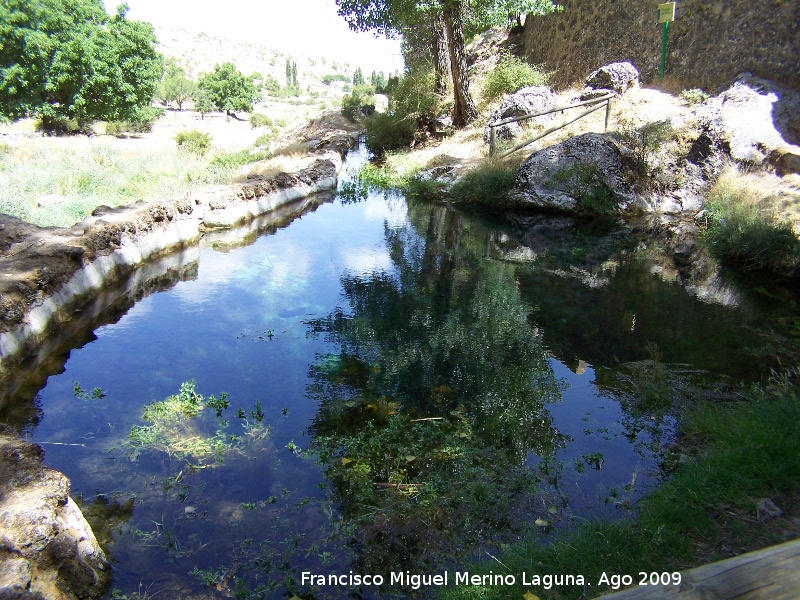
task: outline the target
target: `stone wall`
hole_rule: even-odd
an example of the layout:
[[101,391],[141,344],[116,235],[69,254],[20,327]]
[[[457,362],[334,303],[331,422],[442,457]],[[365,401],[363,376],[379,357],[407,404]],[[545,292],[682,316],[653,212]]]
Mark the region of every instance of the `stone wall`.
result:
[[[730,82],[738,73],[747,72],[779,82],[791,88],[800,89],[800,2],[796,0],[677,0],[676,20],[669,27],[665,74],[676,88],[700,87],[710,92]],[[639,69],[644,83],[658,82],[663,26],[656,23],[658,0],[561,0],[562,12],[543,17],[529,17],[525,26],[524,49],[529,63],[544,64],[547,70],[555,71],[550,83],[560,89],[582,80],[594,69],[614,61],[631,61]]]

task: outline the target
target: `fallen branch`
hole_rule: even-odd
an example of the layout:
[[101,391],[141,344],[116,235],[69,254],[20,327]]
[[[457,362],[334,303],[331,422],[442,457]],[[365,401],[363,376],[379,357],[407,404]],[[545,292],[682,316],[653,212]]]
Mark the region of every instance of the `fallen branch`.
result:
[[373,486],[380,488],[385,488],[408,489],[416,489],[424,484],[415,483],[405,484],[401,484],[383,483],[373,482]]

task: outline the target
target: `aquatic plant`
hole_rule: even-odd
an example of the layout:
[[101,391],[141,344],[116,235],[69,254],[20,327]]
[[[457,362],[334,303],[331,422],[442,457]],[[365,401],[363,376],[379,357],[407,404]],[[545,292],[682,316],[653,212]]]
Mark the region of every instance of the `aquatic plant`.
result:
[[[194,379],[181,384],[179,393],[168,397],[164,400],[151,402],[143,410],[142,419],[150,425],[133,425],[129,435],[128,444],[131,455],[135,457],[144,450],[160,451],[179,458],[203,461],[221,462],[225,455],[241,440],[225,431],[229,424],[223,417],[223,413],[229,406],[230,402],[226,393],[205,398],[196,391]],[[258,426],[245,423],[244,430],[249,437],[263,439],[270,430],[259,423],[263,416],[258,402],[257,409],[260,414]],[[213,411],[216,418],[213,424],[198,418],[205,409]],[[245,418],[241,412],[236,415]]]

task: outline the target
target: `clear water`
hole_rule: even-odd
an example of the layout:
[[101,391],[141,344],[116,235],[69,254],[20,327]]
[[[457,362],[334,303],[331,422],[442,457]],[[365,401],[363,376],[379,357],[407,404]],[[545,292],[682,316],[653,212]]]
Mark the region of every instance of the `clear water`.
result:
[[[140,300],[118,300],[88,321],[95,334],[73,331],[67,362],[19,369],[0,417],[46,448],[46,464],[65,473],[114,562],[114,587],[127,594],[148,589],[165,597],[215,596],[277,597],[311,590],[300,582],[301,572],[338,573],[440,572],[443,567],[461,565],[544,520],[558,529],[577,517],[624,518],[638,497],[657,482],[658,451],[675,429],[674,408],[682,402],[712,401],[737,381],[762,379],[776,363],[797,357],[798,311],[793,293],[752,284],[728,284],[730,306],[705,301],[657,273],[653,257],[624,235],[602,235],[570,228],[555,236],[559,251],[545,251],[506,226],[439,206],[409,202],[397,195],[372,194],[363,202],[322,204],[285,227],[250,236],[240,248],[224,244],[225,235],[160,267],[165,274]],[[190,379],[204,397],[227,392],[230,403],[218,419],[211,407],[176,421],[162,446],[137,448],[130,441],[131,428],[146,426],[143,409],[174,394]],[[316,588],[317,597],[342,597],[350,589]],[[202,453],[213,442],[220,454]],[[365,158],[352,153],[350,165]]]

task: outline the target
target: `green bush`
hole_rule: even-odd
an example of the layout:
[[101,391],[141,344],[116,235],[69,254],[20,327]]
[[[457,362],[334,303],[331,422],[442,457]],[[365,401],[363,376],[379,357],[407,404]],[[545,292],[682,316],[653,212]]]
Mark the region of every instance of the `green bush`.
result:
[[707,94],[702,90],[698,88],[693,88],[681,92],[681,97],[690,105],[697,104],[703,102],[709,98],[708,94]]
[[417,121],[409,117],[402,117],[381,113],[376,113],[366,121],[366,146],[373,154],[382,154],[388,151],[403,148],[408,148],[413,141],[417,127]]
[[520,59],[510,54],[504,54],[498,63],[489,73],[483,87],[483,99],[487,102],[491,102],[507,94],[513,93],[524,87],[545,85],[551,74],[543,72],[539,66],[532,66]]
[[517,169],[508,164],[489,161],[468,173],[453,185],[450,191],[450,196],[455,200],[461,202],[479,204],[490,206],[502,206],[507,204],[507,196],[514,183]]
[[343,115],[352,121],[356,120],[359,114],[370,115],[374,112],[375,105],[374,88],[368,85],[359,85],[354,87],[350,94],[346,94],[342,99],[342,106],[341,111]]
[[46,134],[58,136],[63,135],[72,135],[80,133],[85,133],[91,131],[91,125],[85,124],[83,128],[79,125],[77,120],[57,117],[52,117],[40,116],[35,123],[35,130]]
[[252,113],[249,118],[249,122],[252,128],[256,128],[268,126],[273,126],[273,121],[268,116],[261,113]]
[[366,123],[366,145],[374,154],[409,146],[414,140],[417,130],[424,128],[440,114],[442,101],[434,91],[435,77],[433,71],[411,72],[397,82],[389,100],[389,111],[385,114],[374,114]]
[[322,77],[322,82],[326,84],[326,85],[330,85],[332,82],[337,81],[349,82],[350,80],[346,75],[340,74],[327,74]]
[[670,120],[654,121],[637,128],[629,126],[618,132],[614,132],[613,136],[629,150],[635,162],[634,166],[640,176],[648,176],[654,167],[653,160],[658,152],[673,136],[673,129]]
[[203,155],[209,151],[211,147],[211,137],[208,133],[197,130],[186,130],[176,134],[175,139],[178,146],[194,154]]
[[800,241],[787,221],[777,222],[772,215],[761,210],[755,205],[744,203],[734,195],[712,197],[707,205],[708,226],[704,233],[704,239],[712,253],[717,259],[731,264],[745,271],[764,271],[787,277],[797,277],[800,273]]
[[407,117],[413,118],[420,122],[430,121],[438,116],[441,110],[441,100],[435,92],[435,75],[432,70],[409,73],[397,82],[390,96],[389,103],[389,112],[402,118]]
[[146,107],[137,111],[137,112],[131,120],[110,122],[106,124],[106,133],[112,135],[118,135],[126,133],[151,133],[154,123],[165,114],[165,110],[160,107]]

